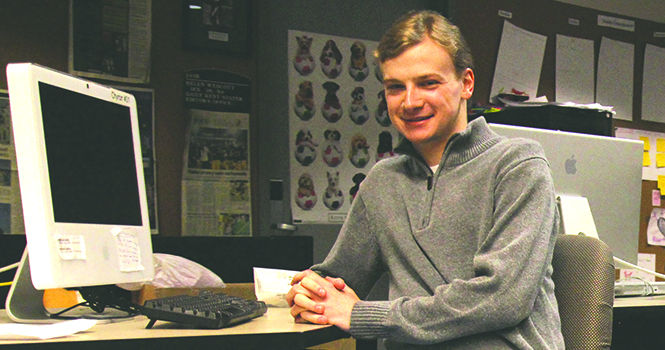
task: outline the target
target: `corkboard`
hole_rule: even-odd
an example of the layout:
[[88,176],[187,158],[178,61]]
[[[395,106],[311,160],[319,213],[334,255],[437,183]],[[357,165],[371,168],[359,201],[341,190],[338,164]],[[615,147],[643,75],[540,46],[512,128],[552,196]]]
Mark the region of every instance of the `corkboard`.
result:
[[647,229],[651,212],[653,208],[661,208],[665,207],[665,198],[661,197],[661,206],[652,206],[652,191],[657,189],[657,181],[642,180],[642,195],[640,211],[639,237],[638,252],[643,253],[655,254],[656,258],[656,265],[655,270],[660,273],[665,274],[665,246],[655,246],[647,244]]

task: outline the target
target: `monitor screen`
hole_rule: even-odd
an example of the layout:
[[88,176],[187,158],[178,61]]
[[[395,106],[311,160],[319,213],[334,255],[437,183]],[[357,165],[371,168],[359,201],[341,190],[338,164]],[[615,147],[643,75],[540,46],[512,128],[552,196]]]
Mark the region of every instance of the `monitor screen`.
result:
[[[491,128],[500,135],[511,137],[521,137],[535,140],[542,145],[551,168],[556,192],[558,196],[581,197],[586,198],[598,236],[603,241],[610,247],[615,257],[633,264],[637,264],[641,198],[642,164],[643,145],[641,141],[568,132],[495,124],[490,124]],[[565,232],[571,234],[578,234],[574,232]]]
[[108,102],[103,100],[45,83],[39,81],[39,91],[51,194],[55,222],[141,226],[140,202],[136,175],[130,113],[130,107]]
[[20,63],[7,65],[7,74],[13,131],[31,277],[35,289],[84,287],[149,281],[153,278],[152,251],[136,106],[133,95],[34,64]]

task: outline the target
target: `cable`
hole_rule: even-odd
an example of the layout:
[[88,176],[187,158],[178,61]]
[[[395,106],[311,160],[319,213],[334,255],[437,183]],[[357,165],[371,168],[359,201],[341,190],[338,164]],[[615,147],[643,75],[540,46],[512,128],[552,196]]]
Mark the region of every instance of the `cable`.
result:
[[0,287],[11,286],[13,282],[11,281],[7,282],[0,282]]
[[653,295],[655,292],[654,286],[651,283],[651,282],[639,277],[629,277],[627,278],[618,280],[616,285],[615,286],[619,285],[620,286],[626,283],[631,283],[628,281],[634,280],[639,281],[642,286],[644,287],[643,291],[640,296],[646,296]]
[[629,268],[638,270],[645,273],[664,279],[665,279],[665,274],[662,274],[633,264],[625,261],[615,256],[614,259],[615,264]]
[[[639,277],[630,277],[616,281],[615,288],[615,296],[617,291],[616,287],[620,291],[624,288],[630,288],[630,286],[634,286],[636,284],[630,284],[630,281],[633,280],[639,281],[639,285],[643,286],[643,290],[639,296],[650,296],[655,294],[656,290],[654,286],[651,282]],[[620,292],[619,292],[617,296],[625,296]],[[633,296],[635,295],[629,294],[627,296]]]
[[16,268],[19,266],[19,262],[0,268],[0,273]]

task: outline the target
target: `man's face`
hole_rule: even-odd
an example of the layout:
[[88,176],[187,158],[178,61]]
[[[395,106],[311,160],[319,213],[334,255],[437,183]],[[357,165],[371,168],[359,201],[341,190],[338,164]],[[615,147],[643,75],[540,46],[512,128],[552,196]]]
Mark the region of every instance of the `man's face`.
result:
[[429,156],[441,156],[447,142],[451,135],[464,130],[467,124],[466,101],[473,94],[474,76],[471,69],[467,69],[461,77],[457,75],[449,53],[441,46],[428,38],[422,42],[408,49],[397,57],[384,61],[381,66],[384,78],[385,95],[390,119],[399,132],[415,145],[414,146],[427,160]]

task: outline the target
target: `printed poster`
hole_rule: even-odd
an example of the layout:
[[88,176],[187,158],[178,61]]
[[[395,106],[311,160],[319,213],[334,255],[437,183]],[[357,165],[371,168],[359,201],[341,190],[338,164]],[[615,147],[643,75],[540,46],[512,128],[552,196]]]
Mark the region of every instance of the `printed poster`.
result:
[[398,133],[391,125],[387,111],[380,72],[372,56],[378,42],[300,31],[288,30],[288,73],[290,148],[290,199],[294,223],[342,223],[360,183],[370,169],[377,161],[394,155],[393,148],[398,144]]
[[11,124],[11,117],[8,92],[4,90],[0,90],[0,234],[25,234],[18,176]]
[[185,104],[188,108],[190,122],[187,134],[183,163],[182,198],[182,235],[187,236],[251,236],[251,213],[249,139],[249,104],[250,88],[249,79],[235,74],[218,70],[209,69],[188,71],[185,78]]
[[151,13],[151,6],[152,0],[70,0],[70,32],[68,65],[70,73],[85,77],[132,83],[148,83],[150,78],[151,28],[152,24]]

